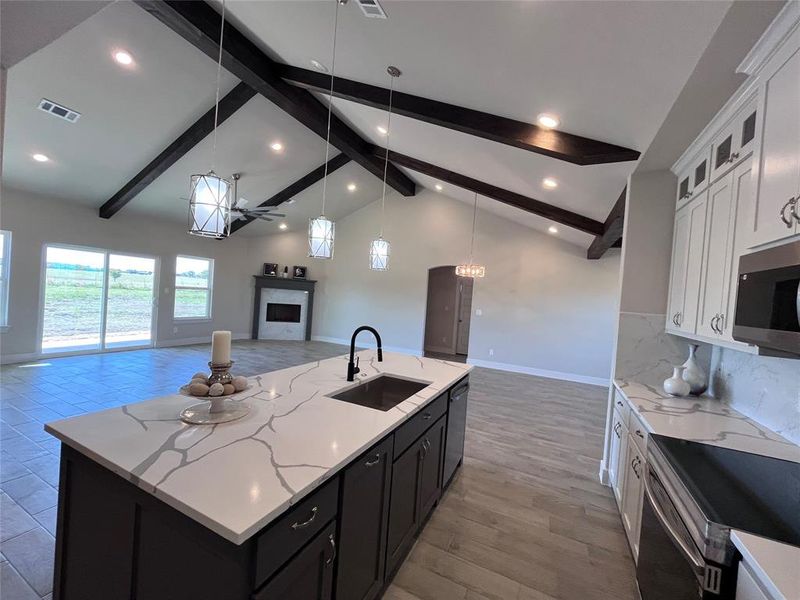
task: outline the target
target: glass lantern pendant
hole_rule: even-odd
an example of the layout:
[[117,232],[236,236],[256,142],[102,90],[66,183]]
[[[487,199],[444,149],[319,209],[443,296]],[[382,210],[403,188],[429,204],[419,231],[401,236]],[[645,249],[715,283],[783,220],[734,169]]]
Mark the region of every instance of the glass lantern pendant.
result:
[[223,238],[229,236],[232,185],[229,181],[216,175],[213,171],[203,175],[192,175],[190,179],[189,224],[189,234],[217,238]]
[[381,236],[371,242],[369,256],[369,266],[371,270],[384,271],[388,270],[391,247],[389,242],[385,240]]
[[329,220],[323,215],[319,217],[309,219],[309,226],[308,233],[309,247],[308,256],[314,258],[331,259],[333,256],[335,228],[335,223]]

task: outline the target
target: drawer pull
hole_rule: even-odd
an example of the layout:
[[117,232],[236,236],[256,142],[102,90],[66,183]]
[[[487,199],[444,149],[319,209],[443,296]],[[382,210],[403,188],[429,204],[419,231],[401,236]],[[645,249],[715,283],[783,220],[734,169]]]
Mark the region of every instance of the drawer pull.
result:
[[291,525],[291,528],[294,530],[301,529],[306,527],[313,523],[316,517],[318,511],[318,507],[314,506],[311,511],[311,516],[307,521],[300,523],[296,522]]
[[335,540],[333,534],[329,534],[329,541],[331,546],[332,552],[331,556],[326,561],[325,565],[331,565],[334,561],[336,559],[337,553]]
[[377,465],[380,461],[381,458],[380,453],[377,453],[374,459],[366,461],[364,464],[367,467],[371,467]]
[[623,405],[622,401],[618,400],[617,399],[616,404],[621,407],[623,406]]
[[422,416],[423,420],[429,420],[432,418],[432,414],[428,412],[422,414]]
[[644,437],[641,431],[642,430],[637,429],[636,431],[635,429],[635,434],[641,438],[644,439]]

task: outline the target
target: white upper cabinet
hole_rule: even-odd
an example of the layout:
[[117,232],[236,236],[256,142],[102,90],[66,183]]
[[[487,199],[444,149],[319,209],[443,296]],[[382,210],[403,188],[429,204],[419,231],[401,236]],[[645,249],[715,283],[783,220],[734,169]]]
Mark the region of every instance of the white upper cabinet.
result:
[[695,328],[702,271],[702,259],[705,242],[706,209],[708,194],[708,189],[676,212],[674,231],[671,276],[667,320],[666,326],[668,330],[693,333]]
[[712,163],[711,178],[712,182],[727,172],[739,161],[744,159],[753,149],[753,142],[755,138],[755,127],[757,119],[756,99],[753,98],[739,110],[728,123],[714,138],[711,149],[711,159]]
[[800,30],[795,30],[791,40],[779,49],[765,67],[763,73],[763,83],[760,90],[760,104],[763,108],[760,135],[760,149],[754,173],[757,179],[754,202],[747,216],[748,224],[746,233],[748,246],[752,247],[776,241],[797,233],[800,220],[800,208],[792,204],[800,194]]
[[710,157],[709,148],[704,148],[699,155],[687,164],[678,176],[678,190],[676,204],[676,208],[680,208],[693,198],[704,190],[708,185],[710,177]]

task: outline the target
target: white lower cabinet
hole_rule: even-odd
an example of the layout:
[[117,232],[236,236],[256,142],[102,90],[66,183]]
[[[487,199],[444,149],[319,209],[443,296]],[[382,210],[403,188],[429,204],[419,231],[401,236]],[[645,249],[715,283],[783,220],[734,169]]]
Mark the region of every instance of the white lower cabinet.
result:
[[736,595],[735,596],[736,600],[772,600],[762,589],[751,573],[747,564],[743,562],[739,566],[737,577]]
[[627,451],[628,437],[628,431],[625,423],[619,412],[615,410],[613,419],[609,463],[608,467],[609,473],[609,480],[615,496],[618,505],[621,505],[622,497],[622,491],[624,480],[624,462]]
[[[634,440],[631,432],[628,441],[624,467],[625,471],[621,505],[620,507],[623,523],[635,561],[638,559],[639,540],[643,494],[643,477],[645,459],[644,454]],[[624,466],[620,463],[620,469]]]

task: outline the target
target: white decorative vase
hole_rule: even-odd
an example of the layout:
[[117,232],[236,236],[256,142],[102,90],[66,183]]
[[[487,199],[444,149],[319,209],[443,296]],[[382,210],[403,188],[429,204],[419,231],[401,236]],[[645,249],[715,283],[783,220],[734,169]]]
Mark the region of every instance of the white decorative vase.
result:
[[682,397],[688,395],[690,391],[690,385],[683,378],[683,374],[686,368],[683,366],[675,366],[672,377],[665,380],[663,384],[663,388],[666,393],[672,396]]
[[689,344],[689,356],[683,365],[686,368],[683,374],[683,378],[689,385],[690,389],[689,393],[698,396],[705,392],[708,386],[706,374],[699,365],[696,359],[695,354],[699,346],[698,344]]

